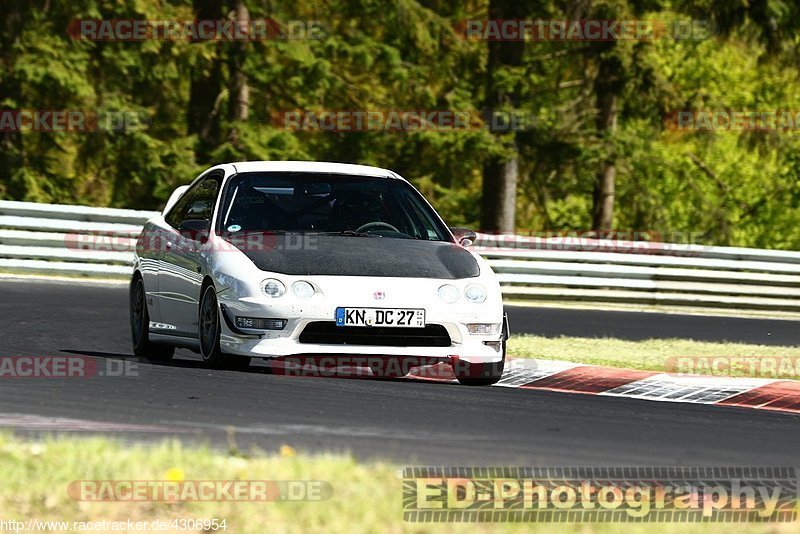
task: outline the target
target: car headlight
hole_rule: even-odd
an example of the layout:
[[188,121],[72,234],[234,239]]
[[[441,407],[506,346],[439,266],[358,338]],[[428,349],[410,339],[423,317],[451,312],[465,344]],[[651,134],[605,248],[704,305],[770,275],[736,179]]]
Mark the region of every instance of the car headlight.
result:
[[314,287],[308,282],[304,281],[296,281],[291,286],[293,294],[297,297],[302,299],[309,298],[314,295],[315,291]]
[[286,289],[284,284],[280,281],[276,279],[265,279],[261,285],[262,292],[268,296],[274,298],[280,297],[285,294]]
[[450,304],[455,303],[459,299],[460,293],[459,289],[455,286],[449,284],[445,284],[438,288],[437,293],[440,299],[446,303]]
[[469,302],[476,303],[481,303],[485,301],[487,297],[486,289],[483,285],[477,284],[471,284],[466,287],[465,292],[465,297]]

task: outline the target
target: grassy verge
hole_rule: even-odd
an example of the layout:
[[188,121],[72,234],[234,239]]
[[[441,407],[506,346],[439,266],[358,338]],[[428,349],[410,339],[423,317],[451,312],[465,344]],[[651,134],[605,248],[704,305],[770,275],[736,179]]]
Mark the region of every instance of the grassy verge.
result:
[[[551,532],[556,525],[542,524],[511,525],[507,524],[411,524],[403,522],[401,514],[401,481],[398,477],[398,466],[377,462],[361,464],[346,456],[302,456],[286,445],[274,454],[255,451],[248,455],[220,453],[206,448],[188,447],[174,440],[153,445],[129,445],[103,438],[58,437],[40,441],[23,440],[6,434],[0,436],[0,505],[2,519],[72,521],[140,521],[213,518],[226,519],[228,533],[295,532]],[[331,482],[333,493],[329,500],[317,502],[232,503],[228,502],[171,504],[144,502],[75,502],[68,497],[66,487],[73,480],[165,480],[323,480]],[[590,533],[657,532],[683,534],[725,532],[730,527],[723,524],[646,524],[557,524],[557,531]],[[796,524],[757,525],[737,525],[737,531],[748,533],[788,533],[794,531]]]
[[731,343],[702,342],[679,339],[666,339],[639,341],[629,341],[607,338],[578,338],[570,337],[548,338],[526,335],[510,337],[508,344],[509,357],[515,358],[531,358],[569,361],[578,363],[657,371],[682,372],[721,376],[777,378],[800,380],[800,347],[771,346]]

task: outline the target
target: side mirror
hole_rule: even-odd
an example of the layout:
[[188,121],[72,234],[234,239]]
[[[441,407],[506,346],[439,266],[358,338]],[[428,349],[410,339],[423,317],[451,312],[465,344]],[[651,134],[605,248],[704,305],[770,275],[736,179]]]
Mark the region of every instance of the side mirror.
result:
[[210,228],[210,222],[206,220],[185,220],[180,224],[179,231],[183,236],[196,241],[204,242],[208,240]]
[[464,247],[468,247],[472,245],[476,240],[477,236],[476,232],[468,228],[458,227],[450,228],[450,230],[453,234],[455,238],[457,243]]

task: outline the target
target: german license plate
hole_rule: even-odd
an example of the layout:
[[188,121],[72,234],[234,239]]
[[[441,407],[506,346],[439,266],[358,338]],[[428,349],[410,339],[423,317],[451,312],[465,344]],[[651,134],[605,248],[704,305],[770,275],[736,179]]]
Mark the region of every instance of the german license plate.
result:
[[338,307],[336,310],[336,326],[372,326],[395,327],[406,327],[421,328],[425,326],[425,309],[397,309],[375,308],[356,308]]

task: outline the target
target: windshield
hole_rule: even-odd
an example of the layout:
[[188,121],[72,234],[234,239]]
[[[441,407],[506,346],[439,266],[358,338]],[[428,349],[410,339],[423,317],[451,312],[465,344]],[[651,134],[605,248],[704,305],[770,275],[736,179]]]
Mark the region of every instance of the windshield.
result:
[[245,232],[285,232],[318,233],[443,241],[449,241],[449,234],[438,217],[415,189],[402,180],[373,177],[311,173],[244,173],[232,177],[227,186],[220,212],[219,231],[225,234]]

